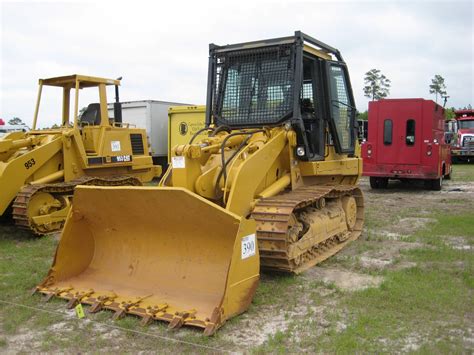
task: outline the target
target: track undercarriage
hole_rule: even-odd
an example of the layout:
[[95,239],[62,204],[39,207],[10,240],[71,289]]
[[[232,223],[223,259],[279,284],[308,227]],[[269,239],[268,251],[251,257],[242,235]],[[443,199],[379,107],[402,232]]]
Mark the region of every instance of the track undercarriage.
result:
[[81,185],[112,186],[138,186],[142,185],[138,178],[127,176],[95,177],[90,176],[85,176],[68,182],[59,183],[27,185],[19,192],[13,203],[13,218],[17,227],[30,231],[37,235],[43,235],[61,231],[71,206],[73,193],[76,186]]
[[257,237],[259,245],[261,268],[298,274],[326,259],[340,250],[350,241],[357,239],[362,232],[363,220],[363,196],[359,188],[352,186],[339,185],[335,186],[307,186],[273,197],[264,199],[258,202],[251,216],[257,221]]

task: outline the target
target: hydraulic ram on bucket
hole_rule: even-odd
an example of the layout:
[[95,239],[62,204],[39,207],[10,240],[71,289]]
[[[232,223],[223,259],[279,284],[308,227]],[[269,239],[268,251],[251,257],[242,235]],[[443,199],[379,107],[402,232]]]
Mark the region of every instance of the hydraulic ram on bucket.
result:
[[51,297],[55,296],[69,300],[68,307],[74,307],[77,303],[90,304],[89,312],[107,309],[115,311],[116,318],[129,314],[140,316],[145,324],[154,319],[168,321],[171,328],[189,325],[205,328],[205,335],[211,335],[229,318],[246,310],[251,302],[259,280],[259,257],[255,237],[255,222],[238,216],[183,188],[165,187],[104,187],[78,186],[75,192],[73,210],[68,218],[51,268],[46,279],[37,287],[38,291]]

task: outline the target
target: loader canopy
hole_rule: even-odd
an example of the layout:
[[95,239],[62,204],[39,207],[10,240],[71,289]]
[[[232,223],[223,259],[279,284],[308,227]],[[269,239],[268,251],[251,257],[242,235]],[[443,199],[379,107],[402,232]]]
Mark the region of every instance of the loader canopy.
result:
[[259,273],[258,252],[254,248],[254,254],[243,258],[241,246],[255,230],[254,221],[243,219],[209,202],[193,193],[181,188],[131,187],[101,187],[81,186],[76,188],[73,210],[66,223],[52,267],[46,279],[38,288],[39,292],[68,299],[71,307],[80,302],[92,305],[91,312],[104,308],[116,311],[116,318],[128,313],[142,317],[145,323],[153,319],[169,321],[171,329],[185,324],[205,328],[206,334],[212,334],[228,317],[242,312],[248,307],[258,282]]
[[[62,116],[61,127],[70,124],[71,117],[71,108],[74,125],[77,126],[80,114],[79,109],[79,91],[88,88],[98,88],[97,95],[99,103],[95,104],[94,108],[99,110],[96,116],[98,119],[91,122],[95,125],[109,126],[109,120],[107,106],[107,98],[106,87],[111,86],[115,86],[116,103],[113,105],[119,105],[118,90],[121,78],[117,79],[110,79],[74,74],[74,75],[55,77],[43,79],[39,79],[39,84],[38,93],[32,127],[36,131],[39,116],[39,112],[43,88],[45,86],[62,88]],[[73,97],[73,108],[70,102]],[[75,93],[71,98],[71,91]]]

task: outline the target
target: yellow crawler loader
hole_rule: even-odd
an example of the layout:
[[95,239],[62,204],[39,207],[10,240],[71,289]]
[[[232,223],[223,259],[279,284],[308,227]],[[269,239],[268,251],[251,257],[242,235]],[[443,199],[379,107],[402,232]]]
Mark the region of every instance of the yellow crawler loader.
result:
[[185,325],[203,328],[206,335],[212,335],[227,319],[245,311],[251,302],[258,284],[260,268],[298,274],[331,256],[360,235],[363,225],[363,194],[356,185],[361,174],[362,164],[357,138],[354,101],[347,68],[338,50],[298,31],[294,36],[226,46],[210,45],[205,137],[173,148],[171,165],[157,187],[114,187],[79,186],[74,193],[74,205],[68,217],[51,270],[36,290],[50,298],[54,296],[68,300],[69,308],[81,303],[90,305],[89,313],[105,309],[115,311],[114,319],[129,314],[141,317],[144,325],[155,319],[168,322],[171,329]]
[[[98,185],[102,186],[139,185],[161,174],[161,168],[153,165],[148,146],[145,130],[131,127],[121,121],[121,106],[118,95],[119,80],[108,79],[79,75],[72,75],[39,80],[39,88],[32,130],[28,132],[12,132],[0,138],[0,216],[6,214],[11,205],[14,221],[18,227],[30,230],[38,235],[47,234],[61,229],[69,211],[74,188],[78,185]],[[37,129],[37,124],[43,86],[59,87],[62,92],[62,122],[57,128]],[[99,103],[90,103],[81,116],[78,109],[80,89],[93,88],[98,89]],[[106,88],[109,84],[115,86],[114,120],[108,117]],[[71,90],[74,90],[74,121],[70,123]]]

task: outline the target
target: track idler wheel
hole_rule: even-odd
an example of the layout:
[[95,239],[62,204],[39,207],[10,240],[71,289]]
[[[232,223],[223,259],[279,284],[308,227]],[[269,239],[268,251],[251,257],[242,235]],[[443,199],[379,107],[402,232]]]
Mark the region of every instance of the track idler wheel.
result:
[[[69,206],[69,202],[66,196],[58,196],[57,198],[51,194],[46,192],[39,192],[34,194],[30,201],[28,205],[27,212],[28,217],[31,221],[34,217],[39,216],[45,216],[49,215],[54,212],[58,211]],[[62,227],[62,222],[51,221],[43,224],[36,225],[36,228],[43,233],[47,233],[51,231],[58,230]]]
[[352,196],[344,196],[342,199],[342,206],[345,213],[346,218],[346,222],[348,230],[352,231],[354,228],[356,223],[357,217],[357,206],[355,198]]

